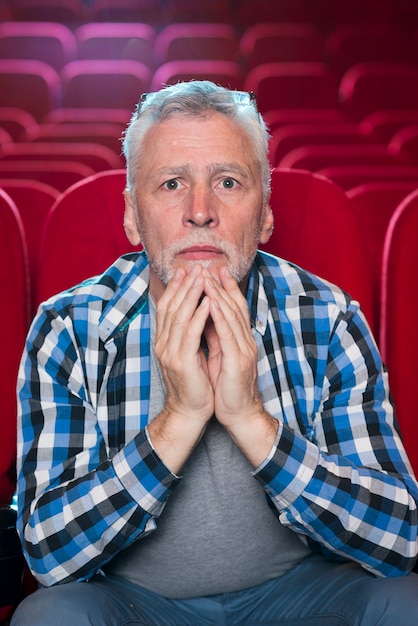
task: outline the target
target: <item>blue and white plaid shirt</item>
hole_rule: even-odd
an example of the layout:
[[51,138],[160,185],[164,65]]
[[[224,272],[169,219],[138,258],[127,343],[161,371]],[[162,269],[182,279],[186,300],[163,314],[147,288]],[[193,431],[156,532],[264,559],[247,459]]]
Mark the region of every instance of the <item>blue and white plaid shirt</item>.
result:
[[[139,253],[119,258],[104,274],[43,303],[29,333],[19,375],[19,431],[18,454],[19,528],[29,566],[42,585],[90,578],[117,553],[152,530],[179,478],[173,475],[153,450],[147,431],[150,384],[150,320],[148,300],[149,267],[145,254]],[[278,519],[328,555],[356,561],[368,570],[385,577],[405,574],[412,568],[417,550],[417,516],[418,488],[398,434],[388,393],[387,378],[378,351],[357,303],[335,287],[291,264],[259,252],[252,271],[247,294],[254,336],[258,346],[259,388],[266,410],[280,421],[278,436],[269,456],[253,473],[277,510]]]

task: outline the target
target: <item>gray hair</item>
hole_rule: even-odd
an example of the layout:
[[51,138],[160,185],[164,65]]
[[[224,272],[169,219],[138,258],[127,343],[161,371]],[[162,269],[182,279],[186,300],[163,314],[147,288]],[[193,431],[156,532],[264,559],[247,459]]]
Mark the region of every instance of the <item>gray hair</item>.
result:
[[126,158],[127,170],[127,187],[135,197],[137,172],[143,155],[141,149],[142,143],[147,130],[153,125],[166,120],[174,116],[195,117],[202,116],[211,111],[219,112],[236,121],[247,132],[253,143],[257,161],[259,165],[262,181],[264,199],[267,203],[270,193],[271,170],[268,158],[268,149],[269,133],[265,123],[258,111],[255,101],[247,94],[230,90],[208,81],[196,81],[178,83],[151,94],[145,94],[140,100],[123,137],[123,152]]

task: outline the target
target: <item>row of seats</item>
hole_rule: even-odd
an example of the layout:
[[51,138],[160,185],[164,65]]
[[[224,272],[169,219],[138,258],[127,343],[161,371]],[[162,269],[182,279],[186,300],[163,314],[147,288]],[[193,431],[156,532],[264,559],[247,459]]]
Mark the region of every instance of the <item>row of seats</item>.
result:
[[391,62],[418,63],[418,29],[411,32],[406,28],[395,24],[344,25],[336,28],[326,35],[310,23],[258,22],[241,31],[234,25],[222,23],[198,23],[176,22],[158,30],[153,24],[136,22],[118,23],[87,22],[73,29],[61,23],[4,21],[0,25],[0,58],[30,59],[43,61],[59,71],[71,61],[100,59],[140,61],[152,70],[167,62],[182,60],[225,60],[238,62],[245,72],[265,62],[325,62],[339,78],[350,67],[360,62]]
[[374,22],[377,18],[391,23],[395,22],[410,23],[413,18],[417,16],[417,7],[414,0],[370,0],[366,3],[361,0],[350,0],[350,2],[330,2],[326,0],[279,0],[273,2],[267,0],[191,0],[0,0],[0,15],[4,19],[27,20],[39,20],[48,19],[70,23],[86,20],[135,21],[146,21],[162,24],[168,24],[174,21],[214,21],[229,22],[243,26],[259,21],[310,21],[325,24],[354,23]]
[[338,82],[326,64],[313,62],[265,63],[256,67],[244,75],[238,64],[232,61],[192,60],[182,60],[165,63],[153,73],[140,61],[90,60],[73,61],[63,67],[59,74],[51,67],[41,61],[4,59],[0,63],[0,89],[2,106],[17,107],[27,111],[38,121],[43,120],[51,111],[61,108],[111,108],[132,110],[141,93],[160,89],[163,85],[191,79],[208,79],[231,88],[256,91],[259,109],[263,113],[279,109],[339,109],[347,118],[359,121],[374,112],[384,109],[418,109],[418,65],[379,63],[362,63],[350,68]]
[[[324,177],[306,171],[279,169],[273,171],[272,188],[272,206],[278,226],[265,249],[288,259],[342,286],[360,301],[389,367],[391,383],[407,448],[414,466],[418,471],[418,451],[415,445],[417,430],[411,411],[415,355],[418,342],[418,330],[413,317],[416,307],[414,292],[410,287],[414,280],[418,261],[416,241],[418,226],[418,190],[406,185],[371,185],[346,193]],[[123,229],[123,191],[125,183],[125,170],[97,173],[61,193],[39,185],[18,185],[0,181],[1,281],[7,298],[0,310],[0,324],[6,329],[4,349],[9,358],[1,360],[2,432],[2,450],[0,456],[0,504],[8,504],[15,488],[14,466],[16,405],[15,392],[15,377],[25,335],[36,304],[53,294],[105,269],[119,255],[133,249],[127,241]],[[38,207],[43,194],[43,214]],[[30,193],[35,204],[30,204]]]

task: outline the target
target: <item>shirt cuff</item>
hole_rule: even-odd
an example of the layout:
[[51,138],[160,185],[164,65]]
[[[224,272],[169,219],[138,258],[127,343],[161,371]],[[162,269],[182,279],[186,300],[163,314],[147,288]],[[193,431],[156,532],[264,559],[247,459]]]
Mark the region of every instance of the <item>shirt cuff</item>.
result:
[[318,465],[320,454],[316,445],[310,442],[302,436],[297,434],[285,424],[280,423],[275,441],[268,457],[252,474],[264,488],[279,510],[287,508],[303,493],[311,479]]
[[154,516],[160,515],[170,494],[181,479],[173,474],[162,461],[154,449],[149,438],[146,427],[113,458],[113,464],[115,472],[124,487],[143,510]]

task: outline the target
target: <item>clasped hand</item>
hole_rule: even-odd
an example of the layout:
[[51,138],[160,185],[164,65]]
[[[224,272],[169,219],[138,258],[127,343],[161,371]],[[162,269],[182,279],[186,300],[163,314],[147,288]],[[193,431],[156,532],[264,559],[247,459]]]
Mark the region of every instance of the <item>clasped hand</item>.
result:
[[[228,429],[233,427],[236,421],[250,420],[260,409],[261,404],[257,386],[257,348],[251,330],[247,303],[237,283],[225,267],[221,267],[217,279],[212,277],[208,270],[197,263],[188,274],[184,269],[178,269],[157,304],[157,324],[155,352],[159,361],[167,392],[166,410],[170,413],[205,425],[213,415]],[[206,341],[208,352],[207,360],[201,346],[203,336]]]

